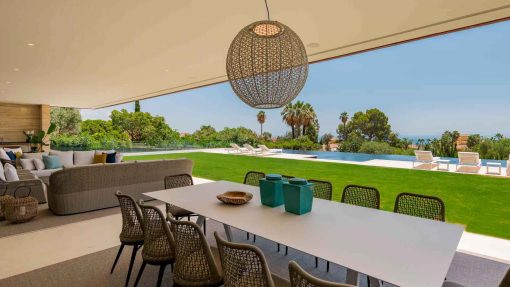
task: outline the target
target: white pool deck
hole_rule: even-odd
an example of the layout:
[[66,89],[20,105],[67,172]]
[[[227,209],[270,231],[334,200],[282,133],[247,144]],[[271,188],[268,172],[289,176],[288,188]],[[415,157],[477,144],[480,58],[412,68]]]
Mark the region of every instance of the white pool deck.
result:
[[[294,154],[276,153],[260,155],[233,153],[227,149],[221,148],[215,149],[206,149],[190,150],[168,151],[146,152],[133,153],[125,154],[130,156],[143,155],[171,154],[176,153],[202,152],[222,154],[229,154],[233,156],[244,156],[263,157],[280,158],[296,160],[303,160],[321,162],[325,162],[349,164],[384,167],[393,168],[413,169],[413,163],[407,161],[385,160],[371,160],[363,162],[344,161],[338,160],[318,159],[311,155],[301,154]],[[458,251],[464,253],[481,257],[488,259],[510,264],[510,240],[487,236],[468,232],[464,232],[458,247]],[[450,164],[449,170],[437,170],[437,166],[431,166],[427,164],[423,165],[417,165],[414,169],[426,170],[434,172],[449,172],[473,174],[478,174],[486,176],[506,177],[506,168],[502,168],[501,175],[487,174],[485,167],[475,169],[471,168],[462,168],[457,172],[456,165]],[[202,182],[208,180],[201,180]]]

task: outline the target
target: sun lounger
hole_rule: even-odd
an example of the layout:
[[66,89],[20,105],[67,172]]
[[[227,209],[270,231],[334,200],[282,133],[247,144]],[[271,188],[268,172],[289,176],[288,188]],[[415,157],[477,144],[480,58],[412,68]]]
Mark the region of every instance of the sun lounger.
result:
[[414,152],[417,160],[413,161],[413,167],[414,169],[415,165],[416,162],[424,164],[429,164],[431,165],[436,163],[440,158],[441,157],[433,157],[433,155],[431,151],[425,151],[415,150]]
[[460,166],[479,167],[481,166],[481,161],[479,157],[479,153],[473,152],[458,152],[458,157],[459,161],[457,166],[457,170],[458,172]]
[[262,150],[260,149],[255,148],[252,146],[248,144],[244,144],[244,149],[245,147],[248,151],[249,152],[253,154],[258,154],[262,153]]
[[269,149],[267,146],[263,145],[258,145],[258,146],[264,154],[265,153],[282,153],[282,149]]
[[248,149],[239,147],[237,144],[233,143],[230,144],[231,148],[226,150],[229,152],[230,154],[230,152],[237,153],[247,153],[248,151]]

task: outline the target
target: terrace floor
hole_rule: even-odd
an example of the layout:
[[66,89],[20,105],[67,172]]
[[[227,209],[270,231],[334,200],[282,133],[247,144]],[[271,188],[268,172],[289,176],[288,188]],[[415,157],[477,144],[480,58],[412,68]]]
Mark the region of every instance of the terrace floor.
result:
[[[35,221],[16,226],[0,226],[0,258],[0,286],[28,286],[43,281],[42,286],[60,286],[65,283],[75,286],[106,285],[116,286],[123,282],[127,266],[129,248],[124,253],[120,265],[112,276],[108,272],[119,245],[118,236],[121,225],[121,218],[118,207],[74,216],[59,217],[48,215],[43,215]],[[459,245],[458,251],[453,261],[447,279],[455,280],[470,286],[496,286],[508,268],[510,261],[510,241],[465,232]],[[296,260],[317,276],[334,281],[345,282],[345,268],[334,265],[329,273],[325,271],[325,264],[321,261],[317,270],[313,265],[313,257],[292,249],[288,256],[277,252],[275,244],[260,237],[256,243],[264,252],[269,262],[272,271],[284,277],[288,276],[286,267],[289,260]],[[158,273],[149,269],[141,282],[143,286],[152,286]],[[222,231],[221,225],[212,221],[208,221],[208,237],[213,245],[212,230]],[[238,242],[246,241],[245,232],[237,231],[233,234]],[[366,286],[366,277],[360,276],[359,286]],[[196,185],[210,180],[194,178]],[[136,262],[134,272],[137,272],[140,262]],[[165,209],[161,203],[156,203],[160,208]],[[74,272],[81,274],[67,274]],[[59,222],[50,222],[55,219]]]

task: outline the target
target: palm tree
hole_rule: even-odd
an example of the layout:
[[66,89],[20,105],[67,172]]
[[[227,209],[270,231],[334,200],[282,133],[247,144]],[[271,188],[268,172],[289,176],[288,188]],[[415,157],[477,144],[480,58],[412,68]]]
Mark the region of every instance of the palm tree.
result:
[[295,138],[296,115],[296,110],[293,103],[288,103],[284,108],[281,113],[282,118],[285,123],[291,127],[292,137],[293,138]]
[[302,132],[303,137],[306,133],[306,129],[313,123],[316,118],[316,115],[314,110],[312,106],[308,103],[307,103],[303,105],[301,112],[301,123],[303,127]]
[[262,137],[263,131],[263,124],[265,123],[266,119],[266,115],[264,111],[259,111],[257,115],[257,121],[259,122],[261,129],[260,133]]
[[341,121],[343,125],[343,139],[346,140],[347,138],[347,132],[346,125],[349,119],[349,116],[347,112],[345,111],[341,113],[339,118]]

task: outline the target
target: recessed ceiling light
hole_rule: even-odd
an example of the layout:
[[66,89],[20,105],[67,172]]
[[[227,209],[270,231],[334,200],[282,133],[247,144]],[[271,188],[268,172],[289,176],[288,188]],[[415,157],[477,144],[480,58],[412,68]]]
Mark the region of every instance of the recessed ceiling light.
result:
[[17,68],[12,69],[16,72],[21,71],[19,70],[21,69]]
[[35,44],[33,43],[27,43],[28,46],[35,46]]
[[7,81],[6,83],[7,85],[11,84],[11,82]]
[[169,69],[166,69],[163,71],[168,72],[169,72]]

